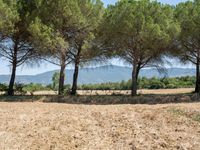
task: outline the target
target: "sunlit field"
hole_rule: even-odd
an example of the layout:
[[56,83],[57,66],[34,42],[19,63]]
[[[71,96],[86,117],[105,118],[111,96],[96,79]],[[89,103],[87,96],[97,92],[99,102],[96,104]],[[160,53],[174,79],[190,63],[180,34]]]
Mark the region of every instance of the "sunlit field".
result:
[[46,150],[51,149],[78,149],[124,149],[129,150],[158,149],[185,149],[198,150],[200,146],[200,103],[186,104],[147,105],[84,105],[52,104],[35,102],[33,103],[0,103],[0,149],[42,149]]
[[[182,88],[178,89],[160,89],[154,90],[144,89],[138,90],[138,94],[140,95],[155,94],[159,95],[182,94],[188,94],[194,92],[194,89],[192,88]],[[104,95],[131,95],[131,91],[127,90],[78,90],[77,93],[77,95],[83,96],[87,96]],[[28,92],[24,95],[33,95],[37,96],[48,95],[56,95],[59,93],[55,91],[37,91],[32,93]],[[0,95],[3,95],[7,92],[0,92]]]
[[142,0],[5,0],[0,0],[0,150],[200,150],[200,0]]
[[[166,89],[150,90],[144,89],[138,90],[138,94],[140,95],[141,94],[147,95],[145,94],[162,94],[160,95],[165,94],[163,95],[172,94],[184,94],[191,93],[195,90],[192,88],[182,88],[180,89]],[[123,90],[125,91],[117,90],[103,90],[105,91],[99,90],[91,90],[87,91],[81,90],[83,91],[78,91],[78,95],[131,95],[131,91]]]

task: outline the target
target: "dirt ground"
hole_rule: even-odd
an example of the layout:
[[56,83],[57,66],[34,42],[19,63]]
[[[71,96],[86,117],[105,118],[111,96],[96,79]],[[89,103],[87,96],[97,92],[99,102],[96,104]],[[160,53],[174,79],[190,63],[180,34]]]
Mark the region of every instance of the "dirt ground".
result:
[[[138,94],[145,94],[143,95],[150,94],[161,94],[165,95],[172,94],[180,94],[191,93],[195,90],[192,88],[181,88],[179,89],[156,89],[152,90],[146,89],[142,89],[138,90]],[[89,91],[83,90],[79,90],[78,93],[78,95],[131,95],[131,91],[125,90],[87,90]],[[36,95],[40,93],[35,93]]]
[[37,149],[48,150],[52,149],[59,150],[71,150],[75,149],[80,150],[138,150],[159,150],[166,149],[189,150],[200,150],[200,103],[182,104],[150,105],[75,105],[51,103],[51,104],[35,102],[33,103],[0,103],[0,150],[18,150]]

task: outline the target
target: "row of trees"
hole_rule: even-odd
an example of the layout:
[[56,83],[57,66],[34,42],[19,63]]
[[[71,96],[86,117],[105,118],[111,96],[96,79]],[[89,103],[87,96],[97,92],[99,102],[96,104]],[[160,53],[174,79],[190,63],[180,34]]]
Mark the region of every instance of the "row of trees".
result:
[[[186,76],[186,77],[163,78],[159,78],[153,77],[152,78],[140,77],[138,79],[138,88],[141,89],[168,89],[187,88],[194,88],[196,80],[195,77]],[[52,79],[52,84],[46,85],[30,83],[31,84],[25,84],[15,83],[14,88],[16,93],[23,94],[27,94],[25,93],[30,92],[30,94],[34,94],[34,92],[39,91],[53,91],[57,92],[59,82],[58,73],[55,73],[53,78]],[[130,80],[126,81],[116,82],[112,82],[97,84],[86,84],[78,85],[77,89],[80,90],[131,90],[132,85],[131,87],[132,81]],[[5,92],[8,86],[5,84],[0,84],[0,92]],[[70,90],[71,86],[70,84],[66,84],[65,87],[65,95],[68,95]]]
[[185,63],[189,61],[196,65],[197,70],[196,83],[196,88],[195,92],[200,92],[200,71],[199,67],[200,63],[200,0],[189,1],[173,6],[162,4],[156,1],[144,0],[121,0],[114,5],[111,5],[106,8],[103,7],[103,3],[99,0],[47,0],[14,0],[10,1],[4,0],[0,0],[0,57],[7,59],[12,67],[12,73],[8,91],[8,95],[14,95],[13,87],[15,80],[16,68],[25,63],[29,63],[33,64],[44,60],[56,65],[60,66],[59,87],[59,95],[64,94],[65,69],[68,64],[74,64],[74,77],[71,92],[72,96],[76,94],[79,67],[88,63],[96,61],[104,61],[113,57],[119,57],[132,66],[133,70],[132,77],[132,95],[137,95],[138,77],[141,69],[145,67],[155,67],[162,72],[164,63],[164,56],[174,56],[179,58]]
[[[154,78],[145,78],[147,77],[138,78],[138,89],[168,89],[187,88],[194,88],[195,84],[195,77],[190,77],[186,76],[188,77],[184,77],[166,78],[158,78],[152,77]],[[132,81],[130,80],[126,81],[123,81],[114,83],[110,83],[92,84],[87,84],[79,85],[78,89],[81,90],[131,90],[132,85]]]

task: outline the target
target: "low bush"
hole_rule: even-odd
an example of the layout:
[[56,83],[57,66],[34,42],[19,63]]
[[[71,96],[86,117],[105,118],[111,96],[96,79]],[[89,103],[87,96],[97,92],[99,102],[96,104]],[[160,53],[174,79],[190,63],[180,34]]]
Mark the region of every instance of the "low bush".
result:
[[19,83],[15,83],[14,88],[15,93],[22,95],[26,94],[28,92],[23,89],[24,88],[24,84]]
[[2,92],[7,91],[8,87],[6,84],[0,84],[0,92]]
[[[138,79],[138,88],[141,89],[167,89],[186,88],[194,88],[196,80],[195,77],[191,77],[187,76],[185,77],[163,78],[155,78],[157,77],[149,78],[143,77]],[[131,90],[131,80],[127,80],[129,81],[125,81],[113,83],[112,82],[97,84],[86,84],[80,85],[78,86],[78,90]],[[42,91],[57,90],[53,84],[46,85],[38,84],[31,83],[26,85],[17,83],[16,85],[15,83],[15,91],[25,93],[23,92],[28,92],[33,93],[36,91]],[[70,92],[71,85],[69,84],[68,84],[64,86],[66,95]],[[6,91],[8,87],[6,84],[0,84],[0,91]]]
[[[165,78],[155,78],[157,77],[149,78],[143,77],[138,79],[138,88],[141,89],[166,89],[185,88],[191,88],[195,87],[195,77],[191,77],[187,76],[188,77],[183,77]],[[110,83],[92,84],[87,84],[79,85],[78,89],[81,90],[130,90],[131,88],[131,80],[127,80],[129,81],[124,81],[116,83]]]
[[47,91],[52,89],[48,86],[44,86],[41,84],[37,84],[31,83],[26,85],[23,87],[23,89],[24,91],[31,92],[31,93],[37,91],[43,91],[47,90]]

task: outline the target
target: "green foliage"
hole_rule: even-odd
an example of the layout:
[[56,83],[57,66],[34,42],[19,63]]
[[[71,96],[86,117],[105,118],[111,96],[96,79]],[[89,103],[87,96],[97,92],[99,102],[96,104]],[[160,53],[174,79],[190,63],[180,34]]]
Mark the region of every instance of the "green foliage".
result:
[[62,68],[60,83],[59,90],[59,94],[63,94],[63,86],[64,82],[63,77],[63,71],[66,66],[70,63],[76,62],[82,63],[82,60],[86,61],[86,57],[90,61],[91,55],[96,53],[90,53],[91,48],[91,41],[94,37],[93,31],[95,31],[100,19],[101,10],[103,7],[103,3],[100,2],[100,0],[55,0],[48,0],[48,2],[45,0],[41,0],[38,4],[37,18],[33,21],[29,29],[33,34],[34,46],[37,48],[40,55],[43,59]]
[[174,19],[174,9],[169,5],[165,5],[160,3],[156,1],[146,0],[120,0],[114,5],[109,6],[105,13],[104,18],[100,26],[99,33],[100,40],[103,46],[103,51],[107,50],[106,55],[113,57],[114,56],[122,58],[126,62],[130,64],[133,68],[132,81],[132,96],[137,95],[137,83],[138,75],[141,69],[145,67],[155,67],[161,71],[163,70],[164,62],[163,55],[165,55],[172,44],[179,32],[179,25]]
[[39,51],[39,52],[43,54],[44,53],[48,51],[50,49],[54,49],[55,47],[55,45],[57,41],[56,37],[55,40],[52,34],[51,35],[52,31],[52,28],[48,26],[47,26],[41,22],[40,18],[37,17],[30,25],[28,30],[32,33],[32,39],[34,47],[36,47]]
[[[59,72],[55,72],[53,75],[52,80],[52,84],[51,85],[47,85],[46,88],[49,88],[55,91],[58,91],[59,86],[59,82],[60,74]],[[71,86],[70,84],[66,84],[68,85],[64,85],[64,94],[68,94],[70,90]]]
[[194,116],[193,115],[193,120],[200,122],[200,113],[198,114]]
[[52,89],[48,86],[44,86],[41,84],[37,84],[31,83],[26,85],[23,87],[24,92],[25,91],[30,92],[32,93],[38,91],[48,91]]
[[176,37],[179,32],[179,28],[178,23],[174,22],[173,7],[162,4],[156,1],[144,0],[122,0],[117,2],[117,4],[113,6],[109,6],[105,13],[103,23],[101,24],[100,35],[104,45],[108,47],[112,50],[114,50],[114,54],[116,54],[121,57],[127,62],[133,65],[133,62],[140,64],[144,67],[145,66],[151,65],[159,60],[160,56],[166,51],[174,37]]
[[55,91],[57,91],[59,87],[59,83],[60,73],[56,72],[53,74],[52,80],[53,84],[52,82],[52,89]]
[[[149,78],[143,77],[138,79],[138,87],[141,89],[167,89],[186,88],[193,88],[195,85],[195,77],[191,77],[187,76],[187,77],[166,78],[162,79],[163,78],[158,78],[152,77],[154,78]],[[127,81],[123,81],[119,83],[110,83],[94,84],[80,85],[79,88],[81,90],[131,90],[131,80]]]
[[8,87],[6,84],[0,84],[0,92],[4,92],[7,91]]
[[169,109],[168,111],[173,114],[173,115],[186,117],[195,121],[200,122],[200,113],[195,111],[191,111],[191,112],[185,110],[173,108],[174,109]]
[[[186,88],[194,88],[196,80],[195,81],[195,77],[191,77],[187,76],[185,77],[165,78],[158,78],[152,77],[154,78],[149,78],[143,77],[138,79],[139,83],[139,88],[142,89],[167,89]],[[53,78],[53,84],[48,85],[44,86],[45,85],[31,83],[26,85],[17,83],[16,85],[15,83],[15,91],[20,92],[18,93],[30,92],[32,93],[36,91],[48,91],[53,89],[53,90],[57,91],[58,89],[58,79],[59,73],[55,73]],[[127,80],[129,81],[124,81],[116,83],[112,83],[92,84],[87,84],[79,85],[78,89],[81,90],[131,90],[131,80]],[[68,94],[72,85],[68,84],[64,86],[65,92],[65,94]],[[6,84],[0,84],[0,91],[6,91],[8,87]]]
[[[116,56],[121,58],[133,66],[134,70],[132,80],[134,84],[130,81],[118,83],[110,83],[94,85],[83,85],[78,88],[83,89],[97,89],[101,90],[128,89],[137,85],[137,77],[141,68],[151,66],[159,68],[164,65],[163,57],[170,48],[175,48],[179,51],[172,51],[184,62],[190,61],[199,68],[200,58],[200,0],[189,1],[179,4],[175,7],[168,5],[162,4],[156,1],[146,0],[120,0],[115,5],[111,5],[105,10],[103,4],[100,0],[6,0],[0,0],[0,56],[8,60],[13,68],[12,74],[15,75],[14,70],[19,66],[25,63],[35,62],[38,58],[42,58],[48,61],[64,68],[69,64],[75,62],[77,66],[84,64],[103,54],[110,57]],[[194,87],[195,81],[195,77],[181,77],[179,78],[162,79],[154,78],[149,79],[145,78],[139,78],[138,84],[139,88],[153,89],[168,88]],[[33,84],[27,85],[15,84],[15,91],[23,92],[23,90],[33,92],[47,88],[38,84]],[[58,90],[59,78],[59,72],[53,75],[53,82],[52,87],[48,86],[49,89]],[[2,84],[0,90],[4,90],[8,87]],[[68,84],[65,88],[66,92],[70,87]],[[12,93],[12,89],[9,89],[10,93]],[[11,80],[13,86],[14,80]],[[98,49],[102,49],[101,53]],[[176,44],[174,47],[174,40]]]
[[61,63],[67,64],[69,60],[68,55],[70,55],[70,59],[72,59],[72,62],[75,61],[78,49],[81,49],[82,53],[78,57],[85,60],[86,59],[90,60],[91,57],[94,57],[95,52],[91,51],[91,42],[94,38],[94,33],[101,19],[103,10],[103,3],[99,0],[74,0],[76,1],[68,0],[49,0],[48,3],[44,0],[41,0],[41,3],[39,3],[38,8],[39,11],[36,13],[38,17],[33,21],[30,27],[30,31],[33,33],[34,39],[34,44],[39,50],[40,54],[44,57],[46,56],[49,61],[55,64],[60,65],[60,60],[62,59],[66,61]]
[[16,2],[15,0],[11,1],[8,1],[0,0],[0,30],[1,36],[5,36],[11,34],[15,30],[14,28],[15,24],[18,20],[19,18],[16,8]]
[[23,89],[25,85],[20,83],[15,83],[14,88],[15,93],[22,95],[26,94],[27,92]]
[[78,3],[80,11],[81,12],[83,21],[81,25],[76,27],[78,32],[75,32],[70,43],[73,48],[71,53],[74,54],[74,58],[76,59],[76,56],[79,54],[79,60],[82,65],[89,61],[93,60],[94,57],[99,57],[97,50],[94,50],[93,47],[95,36],[96,30],[100,23],[102,19],[103,13],[104,12],[103,3],[99,0],[94,0],[96,1],[90,0],[78,0]]
[[179,36],[177,45],[179,52],[178,50],[175,54],[184,62],[191,62],[195,64],[197,64],[197,60],[199,60],[200,58],[199,54],[200,50],[200,35],[199,37],[200,29],[200,0],[195,0],[193,1],[188,1],[178,4],[176,8],[175,14],[177,19],[180,23],[181,29],[180,36]]
[[63,95],[70,95],[71,87],[71,85],[70,84],[66,84],[65,86],[64,84],[64,91]]
[[62,57],[56,54],[64,55],[65,58],[68,49],[69,41],[67,32],[73,32],[76,27],[77,26],[81,25],[83,22],[82,16],[80,10],[78,6],[78,1],[64,0],[48,0],[48,2],[44,1],[46,0],[41,0],[41,1],[38,6],[38,10],[36,13],[38,17],[35,20],[31,26],[31,31],[34,31],[34,39],[35,43],[39,48],[40,52],[45,56],[46,55],[54,54],[51,56],[57,55],[57,57]]
[[159,78],[155,78],[155,77],[150,79],[144,78],[144,77],[140,79],[139,80],[139,87],[145,89],[167,89],[184,88],[190,88],[194,87],[195,83],[195,77],[191,77],[188,76],[186,77],[167,78],[163,78],[165,79]]
[[[25,93],[30,92],[32,94],[37,91],[47,91],[51,90],[48,86],[44,86],[40,84],[36,84],[32,83],[28,84],[15,83],[14,88],[15,93],[22,95],[27,94]],[[2,90],[4,91],[8,88],[5,87],[7,87],[7,85],[4,85],[4,86],[6,89]]]

